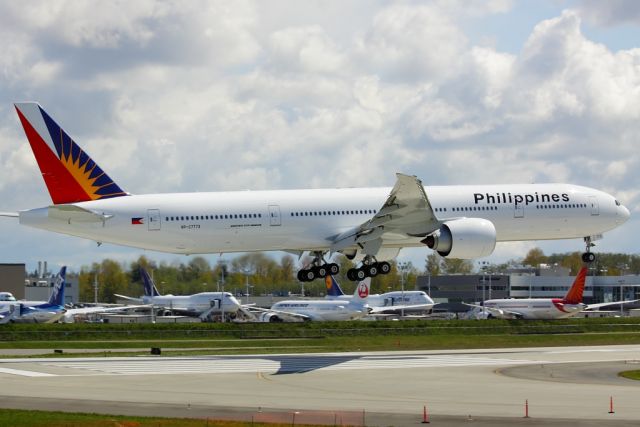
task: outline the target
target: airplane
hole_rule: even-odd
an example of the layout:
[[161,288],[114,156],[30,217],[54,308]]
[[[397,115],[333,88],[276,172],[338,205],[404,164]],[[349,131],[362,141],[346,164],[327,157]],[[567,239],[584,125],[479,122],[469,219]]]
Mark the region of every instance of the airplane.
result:
[[204,320],[211,314],[218,314],[223,313],[234,314],[241,310],[242,306],[238,300],[229,292],[204,292],[191,295],[176,296],[170,294],[164,295],[160,295],[154,282],[145,269],[140,268],[140,273],[143,280],[144,294],[141,298],[134,298],[117,294],[115,296],[122,299],[155,307],[160,308],[168,313],[173,313],[191,316],[197,316]]
[[[371,294],[366,299],[366,304],[375,309],[377,313],[403,313],[406,311],[427,311],[432,309],[435,303],[424,291],[394,291],[381,294]],[[335,300],[350,300],[357,297],[358,290],[357,287],[353,295],[345,295],[342,289],[333,276],[326,276],[325,281],[327,289],[327,294],[324,298]]]
[[53,291],[49,299],[46,303],[38,304],[33,304],[33,301],[26,302],[18,301],[13,302],[6,310],[0,313],[0,324],[17,322],[22,323],[50,323],[61,321],[68,323],[73,323],[75,316],[90,314],[121,311],[145,306],[100,307],[102,306],[79,308],[66,308],[64,304],[66,269],[64,265],[54,279]]
[[48,302],[41,304],[28,305],[22,302],[17,301],[12,303],[8,306],[6,306],[7,310],[0,313],[1,318],[0,323],[27,322],[39,323],[44,322],[49,323],[54,322],[63,317],[65,312],[64,303],[64,293],[66,270],[66,266],[63,266],[58,274],[55,276],[53,290]]
[[630,211],[611,195],[592,188],[562,183],[548,184],[424,186],[418,177],[397,173],[394,187],[184,193],[133,195],[125,191],[34,101],[14,104],[52,200],[53,205],[16,212],[1,212],[0,216],[15,217],[23,225],[93,240],[100,245],[104,242],[169,253],[185,254],[225,253],[281,250],[301,256],[310,252],[314,259],[297,273],[299,281],[310,281],[339,273],[339,264],[325,261],[325,257],[340,252],[361,266],[347,270],[348,279],[354,281],[390,272],[390,261],[405,247],[428,247],[444,257],[472,259],[490,256],[497,242],[582,238],[585,244],[584,262],[594,262],[593,241],[629,220]]
[[368,306],[366,300],[369,295],[371,278],[366,278],[359,283],[356,292],[353,298],[348,300],[290,300],[280,301],[272,305],[270,309],[265,309],[257,307],[251,307],[250,309],[254,314],[255,319],[262,322],[305,321],[332,321],[355,320],[363,318],[369,315],[374,310]]
[[634,302],[639,300],[620,301],[603,303],[589,304],[583,304],[583,294],[588,270],[588,266],[583,266],[580,270],[567,294],[562,298],[491,299],[484,302],[484,307],[480,305],[464,304],[478,310],[482,309],[488,312],[489,316],[502,319],[534,319],[545,320],[562,319],[576,316],[583,311],[593,310],[608,306]]

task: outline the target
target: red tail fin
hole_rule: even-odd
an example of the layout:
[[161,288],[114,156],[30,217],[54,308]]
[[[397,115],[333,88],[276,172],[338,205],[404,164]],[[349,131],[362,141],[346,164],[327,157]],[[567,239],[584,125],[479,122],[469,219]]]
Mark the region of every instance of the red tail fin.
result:
[[588,268],[585,266],[583,266],[578,273],[575,279],[573,284],[565,296],[563,302],[567,304],[577,304],[582,303],[583,299],[583,295]]

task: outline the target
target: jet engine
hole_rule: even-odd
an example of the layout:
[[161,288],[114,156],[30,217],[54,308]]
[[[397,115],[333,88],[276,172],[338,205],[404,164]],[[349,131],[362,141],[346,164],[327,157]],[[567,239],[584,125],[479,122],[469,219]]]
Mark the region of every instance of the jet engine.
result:
[[422,242],[430,248],[438,252],[441,256],[459,259],[474,259],[490,255],[494,250],[496,242],[496,232],[494,224],[486,219],[476,218],[463,218],[445,222],[440,229],[425,238]]
[[271,322],[269,323],[283,322],[283,319],[276,314],[274,313],[273,313],[266,312],[259,315],[258,318],[260,322]]

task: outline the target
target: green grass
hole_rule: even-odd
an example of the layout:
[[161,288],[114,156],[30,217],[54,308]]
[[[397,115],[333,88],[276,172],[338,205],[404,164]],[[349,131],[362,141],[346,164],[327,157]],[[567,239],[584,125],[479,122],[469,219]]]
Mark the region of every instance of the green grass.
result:
[[[64,351],[57,356],[70,356],[69,350],[86,349],[105,350],[98,353],[83,352],[82,356],[90,355],[101,356],[149,354],[150,347],[161,347],[163,355],[290,353],[349,351],[456,349],[545,346],[640,344],[640,318],[614,318],[610,319],[574,319],[551,321],[513,321],[497,320],[475,321],[439,321],[321,322],[285,324],[137,324],[24,324],[4,325],[0,330],[0,349],[40,349],[45,356],[54,356],[53,349]],[[119,349],[129,350],[122,353]]]
[[618,375],[622,377],[634,380],[640,380],[640,370],[632,370],[628,371],[624,371],[619,373]]
[[[153,427],[201,427],[206,426],[229,427],[259,426],[278,427],[290,426],[290,423],[276,424],[268,423],[233,421],[222,421],[202,419],[192,419],[170,418],[123,416],[42,411],[4,409],[0,409],[0,426],[38,427],[42,426],[51,427]],[[295,424],[301,426],[306,424]]]

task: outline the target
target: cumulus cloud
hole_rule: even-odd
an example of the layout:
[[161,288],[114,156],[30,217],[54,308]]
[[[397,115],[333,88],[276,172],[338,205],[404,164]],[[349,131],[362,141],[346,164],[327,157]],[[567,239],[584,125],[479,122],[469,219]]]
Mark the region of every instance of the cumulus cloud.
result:
[[[581,28],[596,8],[627,11],[631,4],[583,2],[575,10],[559,11],[555,17],[539,22],[516,54],[476,44],[467,27],[482,17],[511,13],[509,1],[353,2],[343,7],[288,3],[194,1],[185,3],[144,1],[136,2],[30,2],[26,4],[0,3],[0,40],[5,48],[0,58],[0,93],[4,100],[37,99],[122,187],[134,193],[352,186],[393,185],[395,171],[416,174],[428,185],[565,181],[596,187],[617,195],[633,208],[640,199],[637,171],[640,165],[636,147],[640,131],[640,48],[617,51],[587,38]],[[0,195],[4,210],[47,205],[49,199],[11,106],[0,106]],[[64,239],[65,249],[93,259],[101,254],[87,250],[78,239]],[[15,245],[22,230],[0,224]],[[52,241],[61,237],[43,234],[37,238]],[[0,251],[15,251],[6,244]]]

